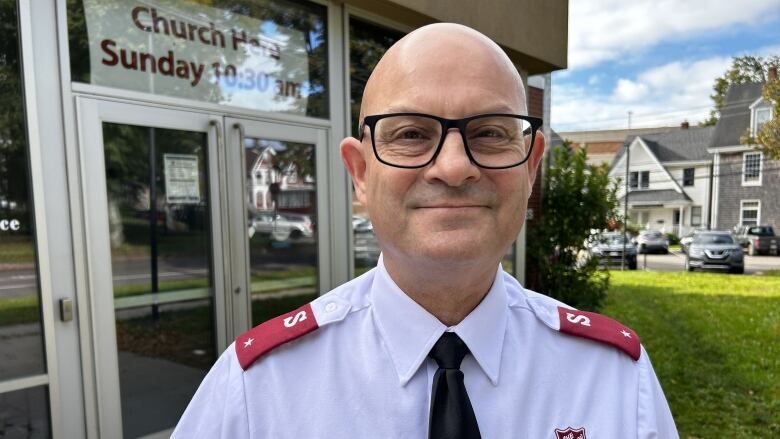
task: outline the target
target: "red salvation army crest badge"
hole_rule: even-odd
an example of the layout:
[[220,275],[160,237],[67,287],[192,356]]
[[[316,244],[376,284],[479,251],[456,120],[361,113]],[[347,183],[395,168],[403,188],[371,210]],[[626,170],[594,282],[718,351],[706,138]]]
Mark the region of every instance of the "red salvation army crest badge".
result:
[[574,429],[570,427],[564,430],[556,429],[555,430],[556,435],[556,439],[586,439],[585,428]]

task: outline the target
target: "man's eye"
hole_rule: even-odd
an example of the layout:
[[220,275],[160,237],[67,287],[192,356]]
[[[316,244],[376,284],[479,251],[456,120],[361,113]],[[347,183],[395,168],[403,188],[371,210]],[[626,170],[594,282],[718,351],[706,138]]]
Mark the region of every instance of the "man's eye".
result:
[[417,129],[407,129],[399,132],[394,136],[394,140],[424,140],[429,137],[422,131]]
[[493,129],[482,129],[484,130],[480,130],[477,134],[477,137],[504,137],[504,133],[500,131]]

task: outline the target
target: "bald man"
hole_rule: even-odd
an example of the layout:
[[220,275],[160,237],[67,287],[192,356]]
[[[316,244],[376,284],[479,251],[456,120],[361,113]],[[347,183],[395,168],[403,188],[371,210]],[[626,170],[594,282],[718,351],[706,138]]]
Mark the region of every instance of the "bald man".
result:
[[238,337],[219,359],[201,385],[173,434],[178,438],[530,438],[677,438],[672,417],[647,355],[633,330],[598,314],[582,312],[524,288],[499,267],[502,257],[521,230],[532,185],[545,147],[539,119],[528,116],[522,79],[509,59],[495,43],[474,30],[454,24],[435,24],[413,31],[388,50],[369,78],[363,97],[359,138],[345,138],[340,145],[342,158],[352,178],[357,199],[367,207],[382,254],[376,268],[296,310],[269,321]]

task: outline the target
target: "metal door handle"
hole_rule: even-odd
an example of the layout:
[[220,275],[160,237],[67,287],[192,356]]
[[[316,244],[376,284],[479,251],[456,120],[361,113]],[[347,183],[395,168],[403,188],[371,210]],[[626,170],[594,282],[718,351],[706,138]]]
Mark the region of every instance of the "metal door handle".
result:
[[218,150],[224,150],[223,141],[222,128],[221,121],[217,120],[210,120],[209,124],[213,127],[214,127],[216,132],[217,146]]

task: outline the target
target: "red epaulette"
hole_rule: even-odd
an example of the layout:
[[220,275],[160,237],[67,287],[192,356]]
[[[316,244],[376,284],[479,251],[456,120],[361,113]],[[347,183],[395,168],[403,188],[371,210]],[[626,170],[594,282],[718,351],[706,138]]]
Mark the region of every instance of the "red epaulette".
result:
[[641,346],[639,337],[633,330],[610,318],[596,313],[575,310],[559,306],[558,311],[560,323],[560,332],[586,338],[614,346],[625,352],[636,362],[640,357]]
[[281,345],[291,341],[317,329],[319,326],[309,303],[297,309],[267,321],[240,335],[235,342],[235,348],[238,360],[243,370],[247,370],[259,357]]

